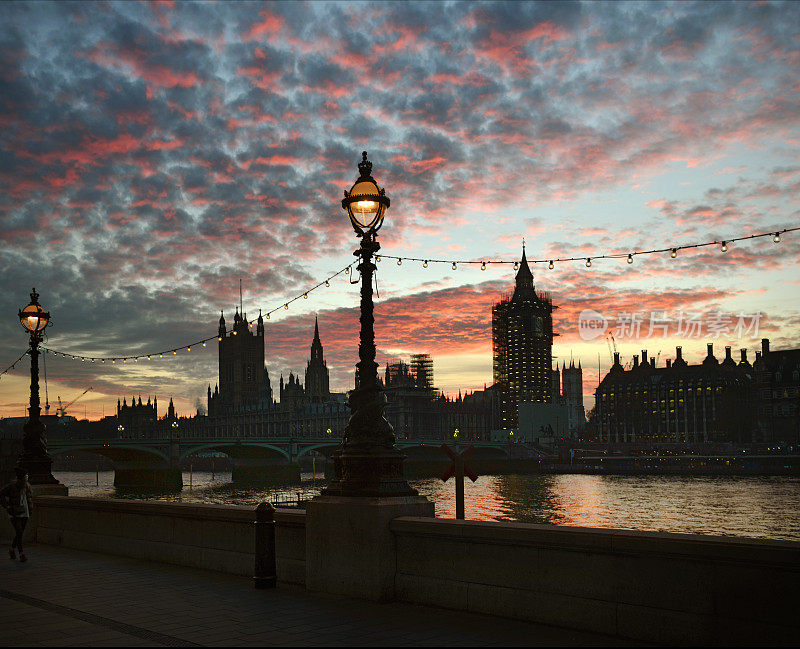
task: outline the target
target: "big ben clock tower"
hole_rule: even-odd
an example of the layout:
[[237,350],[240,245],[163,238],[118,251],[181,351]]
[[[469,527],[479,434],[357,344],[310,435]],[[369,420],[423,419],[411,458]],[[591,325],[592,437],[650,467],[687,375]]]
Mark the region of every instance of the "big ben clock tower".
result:
[[551,402],[552,346],[554,337],[552,319],[553,304],[548,294],[536,291],[524,247],[513,294],[494,305],[492,312],[493,350],[493,368],[494,380],[500,389],[502,427],[510,429],[516,428],[518,424],[518,407],[521,402]]

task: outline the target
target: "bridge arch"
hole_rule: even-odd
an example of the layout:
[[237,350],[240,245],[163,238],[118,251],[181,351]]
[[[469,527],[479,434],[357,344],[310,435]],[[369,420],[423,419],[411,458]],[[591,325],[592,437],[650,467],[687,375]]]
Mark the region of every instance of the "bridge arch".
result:
[[92,453],[106,457],[115,462],[128,461],[138,458],[156,458],[166,463],[170,462],[169,453],[157,447],[135,444],[115,445],[100,443],[71,444],[65,445],[50,443],[47,451],[52,455],[57,455],[65,453],[78,451]]
[[289,463],[291,460],[291,456],[288,450],[277,445],[263,442],[220,441],[216,441],[189,447],[182,451],[179,457],[179,462],[183,462],[190,455],[206,450],[218,450],[226,455],[230,457],[238,457],[235,453],[235,449],[248,449],[261,448],[273,451],[282,457]]
[[[298,460],[312,451],[317,451],[321,449],[329,449],[333,451],[341,445],[341,440],[332,440],[329,441],[313,444],[307,446],[299,447],[298,448],[297,458]],[[323,452],[323,455],[329,456],[329,454]]]

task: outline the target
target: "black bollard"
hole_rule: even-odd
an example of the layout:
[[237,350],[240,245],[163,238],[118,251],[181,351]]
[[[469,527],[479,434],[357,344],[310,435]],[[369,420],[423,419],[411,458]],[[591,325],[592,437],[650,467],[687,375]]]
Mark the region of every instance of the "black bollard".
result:
[[254,587],[258,589],[272,588],[276,586],[277,578],[276,573],[274,508],[271,503],[263,502],[256,507],[255,538]]

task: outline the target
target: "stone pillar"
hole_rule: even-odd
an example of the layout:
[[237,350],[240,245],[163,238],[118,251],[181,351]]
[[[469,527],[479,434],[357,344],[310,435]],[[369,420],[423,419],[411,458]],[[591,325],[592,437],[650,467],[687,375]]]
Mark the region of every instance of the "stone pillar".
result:
[[379,497],[337,496],[323,495],[308,502],[306,512],[306,586],[308,590],[380,601],[391,601],[395,598],[396,548],[394,536],[388,527],[392,519],[402,516],[434,517],[434,503],[421,496]]

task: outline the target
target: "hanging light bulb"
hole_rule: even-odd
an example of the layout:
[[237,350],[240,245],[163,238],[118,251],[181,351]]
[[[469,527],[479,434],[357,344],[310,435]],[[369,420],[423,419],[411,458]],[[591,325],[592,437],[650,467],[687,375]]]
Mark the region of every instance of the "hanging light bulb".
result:
[[134,362],[137,363],[138,363],[138,358],[134,358]]
[[628,264],[632,264],[633,263],[633,259],[632,254],[629,253],[627,258],[627,262]]
[[486,270],[486,265],[485,261],[482,261],[481,264],[481,270],[484,271]]
[[202,344],[203,347],[206,347],[206,342],[205,340]]
[[773,241],[776,243],[780,243],[781,239],[779,231],[774,234]]
[[270,319],[270,314],[269,311],[266,315],[266,319]]
[[457,269],[457,265],[455,261],[453,262],[452,263],[452,269],[455,270]]
[[163,358],[163,353],[160,353],[159,356],[159,358]]
[[552,270],[554,267],[554,262],[551,260],[550,259],[548,266],[548,268]]
[[728,248],[727,243],[724,241],[723,240],[721,247],[721,251],[723,252],[727,252]]
[[103,363],[105,362],[105,359],[100,359],[102,364]]
[[83,357],[81,358],[82,362],[85,362],[86,359]]
[[344,272],[346,273],[344,274],[349,274],[350,272],[350,267],[348,267],[350,266],[346,267]]
[[127,360],[128,359],[123,358],[123,364],[126,364]]
[[232,333],[234,336],[237,335],[237,331],[233,330],[235,331],[232,331]]
[[676,248],[673,248],[670,254],[671,258],[676,258],[678,253]]
[[190,351],[191,351],[191,347],[189,346],[187,346],[187,352]]
[[519,262],[515,261],[513,266],[514,270],[518,270],[519,266]]
[[148,360],[151,360],[151,356],[149,354],[147,357]]
[[308,299],[308,293],[306,293],[308,292],[304,293],[303,297],[305,298],[303,299]]
[[398,258],[397,260],[397,264],[398,266],[402,265],[402,259]]
[[284,306],[285,310],[288,310],[288,304],[287,302]]
[[328,280],[326,278],[325,285],[326,287],[330,287],[330,284]]
[[173,350],[173,355],[177,355],[177,350]]
[[381,260],[381,256],[380,255],[376,255],[376,261],[378,264]]
[[112,359],[112,364],[115,364],[116,360],[117,359]]
[[585,264],[587,268],[590,267],[591,267],[591,258],[586,258],[586,262]]
[[423,268],[427,268],[428,266],[428,260],[425,260],[423,263]]

